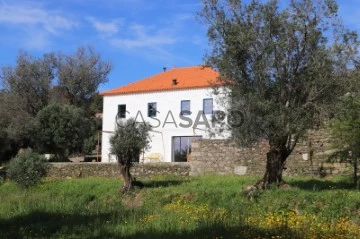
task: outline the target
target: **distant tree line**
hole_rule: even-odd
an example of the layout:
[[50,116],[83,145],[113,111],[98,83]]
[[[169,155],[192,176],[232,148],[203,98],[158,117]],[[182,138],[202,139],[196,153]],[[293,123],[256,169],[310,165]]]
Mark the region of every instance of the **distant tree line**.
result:
[[0,161],[7,160],[14,156],[20,148],[30,147],[43,152],[54,153],[59,160],[64,160],[69,154],[89,152],[94,148],[97,141],[94,135],[101,127],[101,119],[95,119],[95,114],[102,111],[102,98],[98,92],[99,85],[106,83],[112,67],[110,62],[102,60],[100,54],[96,53],[91,47],[79,47],[74,54],[68,55],[61,53],[51,53],[45,54],[41,57],[34,57],[25,52],[20,52],[17,58],[16,65],[1,67],[0,73]]

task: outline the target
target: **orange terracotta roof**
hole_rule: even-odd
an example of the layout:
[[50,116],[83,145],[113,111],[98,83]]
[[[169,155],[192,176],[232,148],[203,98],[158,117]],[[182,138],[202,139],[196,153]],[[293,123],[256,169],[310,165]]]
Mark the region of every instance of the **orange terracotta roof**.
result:
[[112,95],[145,92],[166,91],[171,90],[175,90],[197,88],[203,88],[210,87],[213,85],[222,85],[218,79],[219,73],[211,68],[207,67],[199,66],[191,66],[193,67],[174,68],[150,77],[137,81],[124,86],[107,91],[101,93],[101,95]]

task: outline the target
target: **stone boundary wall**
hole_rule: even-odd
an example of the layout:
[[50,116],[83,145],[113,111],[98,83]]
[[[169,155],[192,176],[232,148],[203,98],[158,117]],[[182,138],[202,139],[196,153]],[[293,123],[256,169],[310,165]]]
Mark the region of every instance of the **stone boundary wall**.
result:
[[225,175],[228,174],[238,174],[242,175],[251,173],[257,175],[262,174],[265,167],[265,157],[268,147],[267,142],[260,142],[254,145],[250,148],[241,148],[237,147],[235,142],[230,140],[223,140],[201,139],[192,142],[191,149],[191,162],[190,160],[191,170],[190,175],[197,175],[205,173],[217,173]]
[[[132,168],[132,174],[137,178],[150,177],[156,175],[166,175],[191,176],[200,175],[206,173],[213,173],[225,175],[232,175],[230,174],[261,176],[264,174],[266,163],[266,154],[269,148],[267,141],[260,141],[248,148],[239,148],[233,140],[220,140],[203,139],[192,142],[191,162],[187,163],[136,163]],[[346,164],[336,163],[327,163],[327,159],[334,151],[331,147],[331,139],[324,130],[319,130],[315,131],[309,131],[306,137],[299,142],[293,152],[287,160],[283,176],[295,176],[304,175],[315,176],[338,175],[347,173],[351,174],[352,170],[350,166]],[[75,178],[91,176],[96,177],[120,177],[120,172],[117,163],[82,163],[49,163],[47,177],[56,178]]]
[[[69,178],[92,177],[120,177],[120,172],[119,167],[117,163],[85,163],[49,163],[48,166],[46,177],[53,178]],[[146,164],[134,164],[131,170],[133,176],[139,178],[150,177],[156,175],[167,175],[188,176],[190,171],[190,165],[187,163],[150,163]]]
[[[267,141],[260,141],[248,148],[239,148],[233,140],[222,140],[202,139],[193,142],[191,146],[191,170],[190,175],[199,175],[205,173],[232,174],[261,176],[264,174],[266,165],[266,154],[269,148]],[[294,176],[303,175],[320,176],[344,174],[351,170],[346,164],[334,163],[327,163],[327,159],[334,151],[331,147],[331,139],[327,133],[323,130],[309,131],[306,136],[299,142],[294,150],[287,160],[283,176]]]

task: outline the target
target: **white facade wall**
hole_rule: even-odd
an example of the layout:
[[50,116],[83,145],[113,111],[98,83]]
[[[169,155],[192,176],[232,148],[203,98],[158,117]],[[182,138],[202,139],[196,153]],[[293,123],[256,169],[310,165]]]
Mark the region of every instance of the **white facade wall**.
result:
[[[126,104],[126,119],[133,117],[140,123],[142,120],[141,115],[145,121],[150,123],[153,127],[151,134],[151,146],[149,150],[140,156],[140,161],[157,156],[157,161],[172,162],[172,137],[177,136],[201,136],[204,138],[210,138],[209,130],[214,130],[218,125],[211,122],[212,115],[205,115],[210,125],[210,129],[206,126],[201,114],[199,119],[200,124],[195,123],[199,112],[203,111],[203,99],[209,98],[213,98],[213,110],[220,110],[225,111],[217,95],[212,94],[213,90],[210,88],[202,88],[200,89],[194,89],[141,93],[114,95],[108,95],[104,96],[102,146],[102,162],[116,162],[115,156],[110,154],[110,145],[109,140],[116,128],[116,116],[118,112],[118,105],[122,104]],[[190,124],[180,118],[181,104],[181,100],[190,100],[190,107],[191,115],[185,115],[194,122],[187,129],[179,124],[188,125]],[[160,121],[148,117],[148,103],[156,102],[158,112],[155,118]],[[220,135],[216,135],[215,138],[225,138],[229,136],[229,132]]]

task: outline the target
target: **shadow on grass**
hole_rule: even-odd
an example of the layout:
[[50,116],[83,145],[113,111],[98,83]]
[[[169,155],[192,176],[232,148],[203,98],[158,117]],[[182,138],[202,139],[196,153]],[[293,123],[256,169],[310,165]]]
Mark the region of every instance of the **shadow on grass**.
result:
[[94,217],[82,215],[75,215],[69,214],[57,213],[37,212],[38,211],[25,215],[21,216],[17,216],[9,219],[0,219],[0,232],[1,238],[48,238],[53,236],[59,233],[58,238],[60,235],[64,236],[67,234],[72,235],[72,231],[79,229],[81,230],[81,227],[88,225],[88,230],[91,229],[91,225],[102,219],[106,222],[106,218],[110,218],[110,214],[105,214],[98,216]]
[[184,180],[147,180],[145,181],[141,181],[144,185],[145,188],[149,188],[164,187],[168,187],[182,185],[180,184],[184,183]]
[[[297,233],[287,228],[282,228],[275,230],[265,230],[240,224],[238,227],[231,227],[220,224],[205,224],[192,231],[183,231],[179,230],[171,232],[152,230],[147,230],[141,229],[141,226],[137,227],[136,232],[134,232],[124,230],[118,231],[116,227],[127,222],[114,222],[114,214],[85,215],[54,213],[38,212],[34,212],[27,215],[19,216],[9,219],[0,219],[0,234],[2,239],[9,238],[13,239],[18,238],[80,238],[84,239],[111,238],[134,239],[156,239],[169,238],[173,239],[192,238],[271,238],[274,236],[280,235],[284,238],[301,239],[302,237]],[[112,221],[112,225],[107,223]]]
[[[109,213],[93,215],[65,214],[67,213],[53,213],[36,211],[26,215],[18,216],[8,219],[0,219],[0,238],[4,239],[27,238],[110,238],[120,238],[106,230],[112,224],[108,224],[111,222],[114,227],[118,224],[125,224],[126,216],[122,217],[116,213]],[[123,218],[122,222],[119,218]]]
[[[193,231],[183,231],[171,233],[165,232],[147,231],[135,234],[135,235],[125,237],[123,238],[130,239],[181,239],[185,238],[198,239],[237,238],[274,238],[302,239],[304,238],[297,233],[288,228],[281,228],[274,230],[265,230],[254,227],[249,226],[241,225],[237,227],[226,227],[222,225],[211,224],[202,226]],[[107,235],[111,238],[111,235]]]
[[354,189],[354,185],[353,184],[349,179],[345,178],[338,181],[322,179],[309,179],[311,180],[303,179],[305,180],[297,179],[292,179],[292,180],[288,182],[291,186],[299,188],[304,190],[315,191],[329,190],[338,189]]

